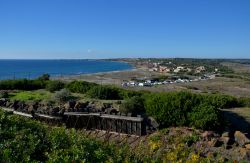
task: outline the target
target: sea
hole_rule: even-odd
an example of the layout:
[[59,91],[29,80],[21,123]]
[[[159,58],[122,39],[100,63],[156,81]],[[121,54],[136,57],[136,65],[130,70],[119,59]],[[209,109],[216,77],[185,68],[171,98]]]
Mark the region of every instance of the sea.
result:
[[9,79],[18,79],[22,78],[33,79],[38,77],[46,73],[51,74],[49,75],[53,77],[62,76],[67,76],[74,75],[89,74],[105,72],[118,71],[129,70],[133,68],[133,66],[127,63],[123,62],[119,62],[103,60],[0,60],[0,80]]

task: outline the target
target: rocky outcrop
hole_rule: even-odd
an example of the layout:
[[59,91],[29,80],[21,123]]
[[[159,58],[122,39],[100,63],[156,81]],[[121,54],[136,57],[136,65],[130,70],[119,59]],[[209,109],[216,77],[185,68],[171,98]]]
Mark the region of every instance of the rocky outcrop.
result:
[[246,144],[250,144],[250,140],[247,138],[245,134],[239,131],[236,131],[234,134],[235,142],[237,142],[240,146],[244,146]]

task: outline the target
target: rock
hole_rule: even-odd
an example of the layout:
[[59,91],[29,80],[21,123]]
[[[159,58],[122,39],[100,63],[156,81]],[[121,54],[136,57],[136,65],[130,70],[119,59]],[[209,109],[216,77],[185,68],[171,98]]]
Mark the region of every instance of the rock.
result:
[[225,132],[223,133],[222,133],[221,137],[229,137],[229,132]]
[[201,134],[202,138],[206,140],[210,140],[214,135],[214,132],[212,131],[205,131],[205,132]]
[[219,139],[216,138],[214,138],[209,141],[208,142],[208,146],[213,147],[219,147],[223,145],[223,141],[222,143]]
[[149,125],[153,127],[155,129],[156,129],[160,126],[159,125],[156,120],[152,117],[148,117],[148,121]]
[[19,107],[19,101],[14,101],[10,107],[14,109],[15,110],[17,110]]
[[246,149],[250,150],[250,144],[246,144],[245,147]]
[[74,107],[74,109],[79,110],[79,111],[87,107],[89,103],[88,101],[86,102],[77,102]]
[[75,107],[76,103],[76,101],[71,100],[67,102],[64,106],[64,107],[66,110],[73,109]]
[[57,115],[60,110],[60,108],[58,107],[54,107],[50,109],[50,114],[53,115]]
[[0,106],[5,106],[7,101],[7,99],[3,98],[1,98],[0,101]]
[[5,106],[8,108],[10,108],[13,104],[13,102],[9,101],[7,101]]
[[248,161],[250,161],[250,150],[249,150],[245,148],[241,148],[239,151],[239,156],[240,154],[241,159]]
[[237,142],[240,146],[244,146],[246,144],[250,143],[250,141],[245,135],[245,134],[239,131],[236,131],[234,134],[235,142]]
[[220,137],[219,141],[223,142],[225,146],[229,145],[230,138],[228,137]]

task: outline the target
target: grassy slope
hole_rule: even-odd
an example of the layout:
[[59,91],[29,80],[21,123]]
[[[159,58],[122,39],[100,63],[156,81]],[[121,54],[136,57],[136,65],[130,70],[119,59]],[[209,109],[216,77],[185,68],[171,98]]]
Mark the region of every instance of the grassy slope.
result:
[[38,101],[43,100],[48,100],[50,99],[52,94],[50,92],[42,90],[38,90],[36,91],[20,91],[13,93],[10,94],[10,99],[13,100],[27,101],[32,100]]

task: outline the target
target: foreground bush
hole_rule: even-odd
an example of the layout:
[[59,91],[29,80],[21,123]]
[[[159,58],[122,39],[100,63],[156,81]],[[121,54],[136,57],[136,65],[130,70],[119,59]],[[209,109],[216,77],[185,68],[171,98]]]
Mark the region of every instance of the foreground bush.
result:
[[75,81],[68,83],[66,86],[66,88],[70,90],[71,92],[78,93],[83,93],[83,94],[90,90],[91,88],[97,85],[98,84],[92,83],[91,83],[84,81]]
[[62,89],[62,90],[56,92],[54,95],[55,100],[59,101],[60,102],[65,102],[71,99],[72,97],[70,91],[66,89]]
[[107,86],[97,85],[99,86],[92,87],[87,93],[91,98],[95,98],[105,100],[119,100],[124,98],[120,96],[120,91],[119,89],[115,87]]
[[48,82],[48,84],[46,85],[46,89],[51,92],[59,91],[59,90],[63,89],[65,84],[63,82],[59,81],[52,81]]
[[145,112],[143,101],[144,100],[143,98],[138,96],[134,96],[134,97],[128,99],[124,102],[122,104],[120,107],[119,111],[123,113],[132,113],[133,116],[141,113]]
[[219,108],[223,108],[232,107],[228,104],[234,105],[234,98],[227,98],[228,96],[211,95],[207,95],[195,94],[188,92],[173,92],[169,93],[157,93],[159,94],[154,93],[147,96],[144,103],[147,115],[154,117],[161,127],[178,126],[190,126],[202,129],[214,129],[220,126],[222,122],[220,113]]
[[38,122],[28,119],[0,111],[0,162],[107,162],[120,162],[126,160],[125,157],[129,157],[124,147],[116,148],[115,146],[103,143],[94,139],[88,138],[83,134],[78,132],[73,129],[67,130],[61,127],[48,127]]
[[220,110],[216,109],[214,106],[205,104],[202,104],[192,109],[192,112],[188,113],[188,119],[190,124],[189,125],[196,128],[208,130],[212,130],[218,128],[222,123],[222,119]]

